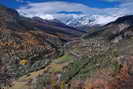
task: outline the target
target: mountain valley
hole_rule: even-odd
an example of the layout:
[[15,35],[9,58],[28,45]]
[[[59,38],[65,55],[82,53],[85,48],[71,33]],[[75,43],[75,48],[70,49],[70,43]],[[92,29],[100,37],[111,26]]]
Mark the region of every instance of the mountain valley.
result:
[[133,28],[133,15],[129,15],[121,17],[109,23],[102,26],[96,26],[89,28],[87,25],[87,28],[90,30],[86,31],[82,28],[79,29],[63,23],[56,19],[52,20],[45,20],[38,17],[29,18],[22,16],[15,10],[1,5],[0,8],[0,89],[133,89]]

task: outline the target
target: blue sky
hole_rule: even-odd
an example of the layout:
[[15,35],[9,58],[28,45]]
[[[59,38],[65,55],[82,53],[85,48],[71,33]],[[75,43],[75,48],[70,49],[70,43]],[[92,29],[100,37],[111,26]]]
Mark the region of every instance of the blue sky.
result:
[[100,8],[109,8],[116,7],[120,4],[119,0],[0,0],[0,4],[2,4],[12,8],[19,8],[19,7],[27,4],[28,3],[33,3],[42,2],[57,1],[63,1],[70,2],[81,3],[91,7]]

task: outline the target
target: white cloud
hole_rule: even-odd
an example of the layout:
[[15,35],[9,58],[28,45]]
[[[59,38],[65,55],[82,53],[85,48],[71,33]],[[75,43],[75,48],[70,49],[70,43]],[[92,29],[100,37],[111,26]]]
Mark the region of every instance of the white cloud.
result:
[[33,15],[42,14],[53,14],[57,13],[61,11],[66,11],[70,12],[75,11],[85,13],[95,13],[95,10],[98,10],[95,8],[91,8],[87,6],[82,4],[76,3],[62,2],[57,1],[55,2],[50,2],[36,3],[30,3],[26,6],[22,7],[19,8],[18,11],[24,14],[29,14],[27,15],[32,14],[30,15],[35,14]]
[[[118,6],[113,8],[93,8],[83,4],[79,3],[75,3],[59,1],[48,2],[34,3],[29,3],[25,6],[23,6],[18,9],[17,9],[21,14],[22,15],[28,16],[29,17],[38,16],[44,18],[53,18],[62,19],[68,17],[66,16],[70,16],[70,14],[67,14],[57,13],[62,11],[71,12],[80,12],[84,15],[97,15],[106,16],[106,21],[105,20],[104,16],[103,18],[102,16],[99,20],[99,22],[105,23],[104,22],[109,21],[115,17],[123,16],[124,15],[133,14],[133,9],[132,11],[133,6],[133,2],[130,1],[132,0],[125,0],[127,2],[122,3]],[[121,0],[123,1],[125,1],[123,0]]]
[[123,2],[121,3],[129,2],[133,2],[133,0],[102,0],[100,1],[112,2]]
[[118,2],[122,0],[102,0],[100,1],[112,2]]
[[23,0],[15,0],[18,2],[23,3],[25,1]]

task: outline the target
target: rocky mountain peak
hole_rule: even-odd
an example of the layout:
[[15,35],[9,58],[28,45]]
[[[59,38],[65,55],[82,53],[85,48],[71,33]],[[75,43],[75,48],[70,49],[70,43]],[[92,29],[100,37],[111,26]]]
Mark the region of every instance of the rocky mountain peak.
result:
[[17,11],[13,9],[5,7],[6,6],[0,5],[0,14],[1,12],[0,17],[5,16],[10,16],[8,15],[17,16],[19,15]]
[[126,15],[128,16],[124,16],[117,19],[114,23],[118,23],[116,24],[122,23],[131,24],[129,25],[133,24],[133,15]]

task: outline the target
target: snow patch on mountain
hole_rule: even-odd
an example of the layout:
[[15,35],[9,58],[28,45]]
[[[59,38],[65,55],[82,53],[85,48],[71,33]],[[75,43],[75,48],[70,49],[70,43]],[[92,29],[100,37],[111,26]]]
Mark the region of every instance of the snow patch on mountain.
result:
[[55,19],[53,15],[45,14],[47,15],[39,16],[39,17],[44,19],[47,20],[54,20]]
[[116,20],[118,17],[119,16],[97,16],[95,22],[95,24],[104,25],[111,22]]

